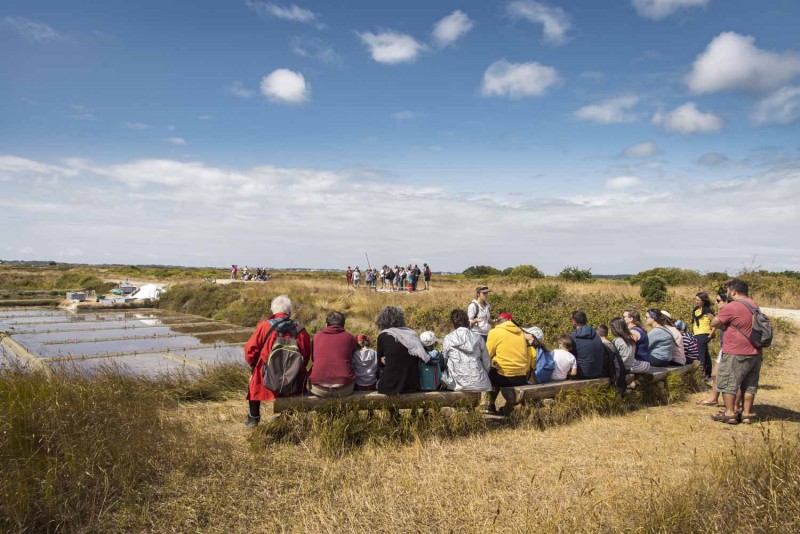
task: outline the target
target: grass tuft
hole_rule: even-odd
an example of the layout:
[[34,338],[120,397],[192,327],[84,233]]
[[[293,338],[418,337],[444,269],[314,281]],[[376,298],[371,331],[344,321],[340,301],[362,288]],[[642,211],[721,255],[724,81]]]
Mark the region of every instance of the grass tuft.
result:
[[486,427],[483,417],[472,409],[441,409],[433,406],[422,409],[372,412],[345,405],[329,409],[312,412],[288,412],[273,421],[264,423],[251,435],[250,442],[254,452],[261,452],[267,446],[278,443],[300,444],[330,457],[338,457],[366,446],[386,446],[434,440],[447,440],[484,431]]

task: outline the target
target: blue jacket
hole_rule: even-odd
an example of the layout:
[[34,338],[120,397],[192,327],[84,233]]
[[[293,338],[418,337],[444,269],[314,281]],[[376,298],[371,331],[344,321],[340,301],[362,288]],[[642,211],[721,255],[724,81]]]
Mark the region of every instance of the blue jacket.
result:
[[577,328],[571,335],[575,343],[576,351],[576,357],[578,369],[578,378],[585,379],[597,378],[601,377],[603,371],[604,351],[604,346],[600,337],[590,325],[584,325]]

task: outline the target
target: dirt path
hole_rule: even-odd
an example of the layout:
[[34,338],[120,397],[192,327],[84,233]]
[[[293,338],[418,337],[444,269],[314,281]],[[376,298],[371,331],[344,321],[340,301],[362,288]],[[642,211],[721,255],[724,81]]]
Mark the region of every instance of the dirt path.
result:
[[732,426],[711,421],[713,409],[694,404],[707,393],[692,394],[686,401],[669,406],[645,408],[620,417],[596,417],[548,430],[505,429],[451,441],[367,449],[335,459],[320,457],[302,446],[276,446],[254,455],[242,425],[245,407],[244,400],[193,405],[183,414],[198,432],[227,438],[225,457],[218,470],[200,479],[173,478],[148,522],[153,531],[172,531],[195,527],[205,531],[230,532],[274,529],[305,532],[372,531],[416,532],[429,530],[522,532],[536,530],[543,521],[567,532],[604,524],[606,513],[621,508],[635,511],[638,494],[655,486],[666,491],[677,491],[697,474],[711,471],[713,460],[729,455],[732,447],[750,448],[762,443],[765,431],[796,436],[800,431],[800,359],[793,357],[800,349],[798,337],[794,335],[780,362],[764,369],[755,412],[766,421],[757,424]]

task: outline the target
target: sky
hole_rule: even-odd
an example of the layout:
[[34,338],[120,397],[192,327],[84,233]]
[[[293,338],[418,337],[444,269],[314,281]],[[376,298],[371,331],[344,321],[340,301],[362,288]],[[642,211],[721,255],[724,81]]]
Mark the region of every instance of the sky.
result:
[[372,265],[428,262],[434,271],[460,271],[471,265],[512,266],[531,263],[550,275],[573,265],[601,274],[632,273],[661,265],[733,273],[745,267],[797,271],[800,259],[800,38],[800,4],[794,0],[418,1],[273,2],[264,0],[128,1],[82,2],[7,0],[0,5],[0,258],[98,263],[337,268]]

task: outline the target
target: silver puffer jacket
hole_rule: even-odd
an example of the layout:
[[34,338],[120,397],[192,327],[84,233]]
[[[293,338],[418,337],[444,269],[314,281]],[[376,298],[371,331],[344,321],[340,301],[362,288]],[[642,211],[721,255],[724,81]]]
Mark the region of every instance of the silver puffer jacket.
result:
[[443,349],[442,353],[446,364],[446,368],[442,377],[442,381],[448,389],[456,391],[488,391],[492,389],[487,373],[490,367],[491,363],[485,343],[482,337],[466,328],[460,327],[446,336],[443,341]]

